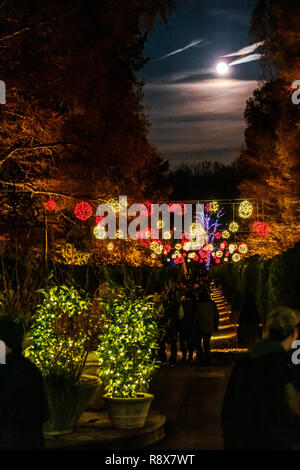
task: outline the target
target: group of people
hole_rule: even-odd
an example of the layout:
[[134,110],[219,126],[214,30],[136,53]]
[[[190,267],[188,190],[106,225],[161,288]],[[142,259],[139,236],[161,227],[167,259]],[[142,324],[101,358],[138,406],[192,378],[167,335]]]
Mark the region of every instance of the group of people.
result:
[[170,349],[169,365],[175,365],[177,360],[178,344],[180,348],[182,356],[182,361],[192,361],[195,349],[196,350],[197,360],[201,364],[210,362],[210,343],[213,332],[218,330],[219,320],[218,310],[210,295],[209,281],[206,277],[199,281],[186,284],[183,283],[167,286],[160,295],[156,293],[154,299],[157,305],[160,327],[159,358],[162,363],[167,363],[167,355],[166,350],[168,345]]

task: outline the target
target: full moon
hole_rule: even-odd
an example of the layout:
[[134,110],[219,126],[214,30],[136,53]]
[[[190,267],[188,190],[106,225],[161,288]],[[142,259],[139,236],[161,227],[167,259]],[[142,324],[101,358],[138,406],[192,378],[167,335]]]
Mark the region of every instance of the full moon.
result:
[[218,74],[222,75],[226,75],[229,71],[229,67],[227,63],[225,62],[219,62],[216,66],[216,70]]

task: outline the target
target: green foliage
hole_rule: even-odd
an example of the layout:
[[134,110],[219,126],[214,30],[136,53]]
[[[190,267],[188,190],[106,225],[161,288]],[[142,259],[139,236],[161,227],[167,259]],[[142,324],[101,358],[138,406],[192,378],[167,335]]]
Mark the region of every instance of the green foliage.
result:
[[101,367],[100,375],[104,382],[105,388],[108,394],[114,397],[136,397],[138,393],[148,389],[151,376],[158,365],[158,361],[154,357],[154,351],[158,347],[157,343],[159,332],[154,306],[150,296],[146,296],[141,288],[118,288],[112,289],[106,297],[107,305],[106,310],[107,320],[97,353]]
[[43,301],[38,307],[31,330],[32,338],[32,343],[28,350],[29,356],[40,369],[47,380],[58,383],[66,382],[75,383],[79,380],[87,358],[88,352],[97,349],[98,337],[103,329],[104,317],[104,304],[100,301],[94,300],[93,302],[85,298],[84,294],[74,288],[63,285],[59,287],[55,286],[39,292],[43,295]]

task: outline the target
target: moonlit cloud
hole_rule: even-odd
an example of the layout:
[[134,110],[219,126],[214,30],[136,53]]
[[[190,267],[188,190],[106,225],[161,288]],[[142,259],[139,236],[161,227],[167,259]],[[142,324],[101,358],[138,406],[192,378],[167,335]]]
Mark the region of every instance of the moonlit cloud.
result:
[[257,86],[257,81],[251,81],[214,78],[190,83],[171,84],[153,83],[145,86],[145,104],[149,106],[149,113],[152,126],[150,134],[150,139],[157,147],[164,157],[169,158],[172,165],[180,161],[192,162],[209,159],[221,161],[227,163],[234,159],[243,141],[243,135],[245,127],[243,116],[246,101]]
[[190,48],[195,47],[201,44],[204,45],[205,41],[205,39],[198,39],[194,40],[182,48],[175,50],[167,54],[162,56],[155,60],[161,60],[169,57],[182,52]]
[[228,65],[231,66],[246,63],[253,61],[259,60],[262,56],[261,54],[252,54],[245,57],[243,57],[232,62]]
[[248,46],[247,46],[243,48],[236,52],[231,53],[226,55],[221,56],[223,57],[227,57],[242,56],[247,55],[253,53],[256,49],[264,44],[264,42],[259,42]]

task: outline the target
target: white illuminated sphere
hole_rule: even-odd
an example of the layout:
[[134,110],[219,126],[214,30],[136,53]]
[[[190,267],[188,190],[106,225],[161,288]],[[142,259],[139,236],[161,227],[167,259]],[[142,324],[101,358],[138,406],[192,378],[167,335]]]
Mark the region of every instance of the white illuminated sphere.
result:
[[216,67],[216,70],[218,74],[222,75],[226,75],[229,71],[229,67],[227,63],[223,62],[219,62]]

